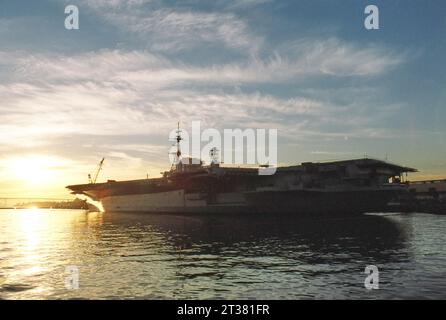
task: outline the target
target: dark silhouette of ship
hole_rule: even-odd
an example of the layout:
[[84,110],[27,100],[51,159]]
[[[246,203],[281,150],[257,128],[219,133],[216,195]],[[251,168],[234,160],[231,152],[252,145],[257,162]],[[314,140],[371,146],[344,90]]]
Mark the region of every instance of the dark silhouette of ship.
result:
[[402,181],[404,173],[417,171],[414,169],[379,160],[367,158],[328,162],[307,162],[300,165],[278,167],[273,175],[259,175],[259,168],[245,168],[225,167],[213,160],[210,165],[204,165],[201,161],[197,163],[190,158],[181,158],[179,143],[182,137],[178,134],[176,156],[178,160],[169,171],[164,172],[162,177],[158,178],[123,181],[110,180],[104,183],[91,182],[87,184],[71,185],[67,187],[73,194],[86,196],[90,199],[100,203],[105,211],[180,213],[200,213],[204,214],[225,213],[245,214],[250,213],[264,213],[302,215],[307,214],[353,214],[369,212],[382,212],[387,210],[389,202],[407,191],[407,184]]

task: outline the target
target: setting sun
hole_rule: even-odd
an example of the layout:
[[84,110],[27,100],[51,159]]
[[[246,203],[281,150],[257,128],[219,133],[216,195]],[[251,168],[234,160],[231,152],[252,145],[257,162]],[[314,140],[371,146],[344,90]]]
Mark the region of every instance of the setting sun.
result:
[[19,158],[11,159],[7,166],[7,170],[10,174],[12,178],[18,179],[31,185],[43,185],[47,184],[53,180],[57,176],[58,166],[60,165],[60,161],[57,158],[40,155],[32,155]]

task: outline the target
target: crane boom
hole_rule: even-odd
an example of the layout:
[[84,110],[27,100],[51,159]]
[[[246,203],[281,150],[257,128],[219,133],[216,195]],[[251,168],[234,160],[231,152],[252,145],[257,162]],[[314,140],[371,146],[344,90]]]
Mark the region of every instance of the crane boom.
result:
[[96,183],[98,177],[101,170],[102,169],[105,158],[102,158],[102,159],[99,164],[96,172],[94,177],[91,181],[92,184]]

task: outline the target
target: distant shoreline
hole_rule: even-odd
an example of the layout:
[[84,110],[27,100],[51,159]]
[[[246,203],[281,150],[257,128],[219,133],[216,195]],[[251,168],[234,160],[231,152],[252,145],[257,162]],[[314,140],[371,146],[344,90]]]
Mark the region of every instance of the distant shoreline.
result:
[[4,203],[4,207],[0,207],[0,209],[29,209],[33,208],[38,209],[85,209],[85,210],[89,209],[87,202],[85,200],[76,199],[69,201],[35,201],[17,202],[13,204],[8,204]]

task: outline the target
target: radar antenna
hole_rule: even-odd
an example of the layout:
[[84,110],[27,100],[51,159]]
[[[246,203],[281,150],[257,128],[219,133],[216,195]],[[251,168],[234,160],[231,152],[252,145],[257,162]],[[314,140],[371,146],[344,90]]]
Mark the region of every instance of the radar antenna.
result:
[[217,148],[216,147],[212,147],[214,148],[210,149],[209,154],[211,160],[211,164],[218,164],[219,162],[219,153]]
[[182,152],[181,154],[181,149],[180,142],[184,139],[181,137],[181,133],[180,124],[178,121],[177,125],[176,136],[175,138],[176,142],[174,145],[176,146],[176,150],[177,151],[169,153],[174,155],[174,158],[172,164],[172,169],[174,169],[176,165],[180,164]]
[[181,153],[180,144],[181,140],[183,140],[181,136],[180,124],[178,121],[177,126],[177,131],[176,129],[177,136],[176,134],[177,149],[176,153],[177,161],[179,162],[181,157]]

